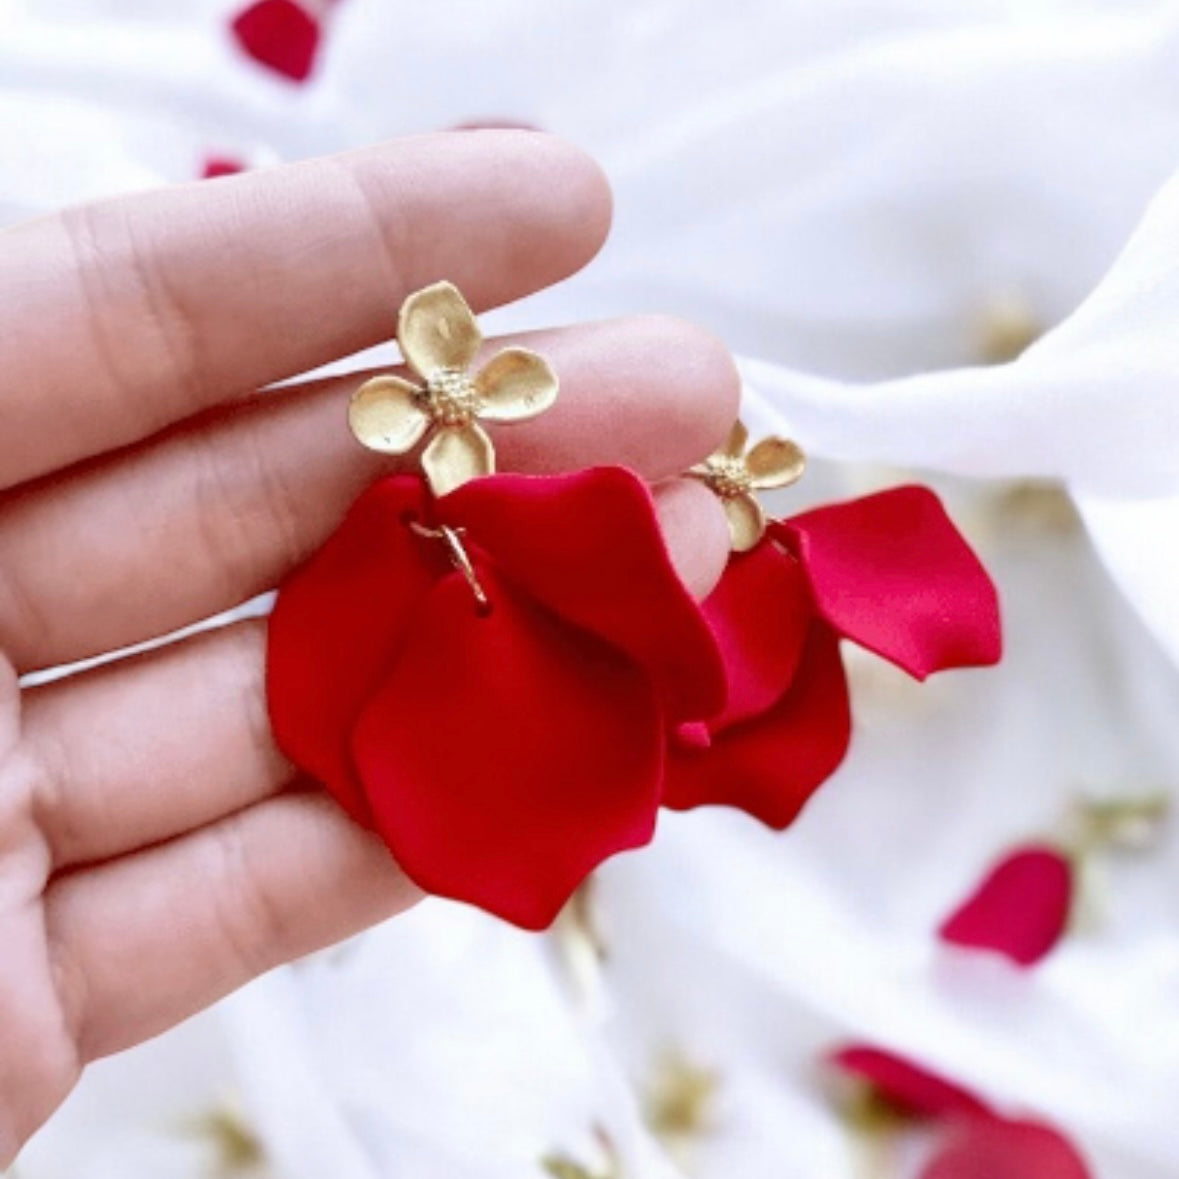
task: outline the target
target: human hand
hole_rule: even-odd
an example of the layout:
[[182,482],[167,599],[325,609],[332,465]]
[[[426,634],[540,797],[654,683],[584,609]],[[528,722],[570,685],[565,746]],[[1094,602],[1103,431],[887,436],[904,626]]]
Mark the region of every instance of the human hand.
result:
[[[22,692],[18,676],[165,635],[272,588],[330,534],[353,497],[392,464],[356,446],[346,426],[346,398],[367,374],[306,382],[260,396],[255,390],[391,337],[403,296],[442,277],[456,282],[477,312],[542,288],[583,265],[599,247],[609,222],[609,194],[599,171],[583,156],[550,137],[515,131],[425,136],[340,157],[72,210],[0,234],[0,717],[0,1169],[66,1096],[87,1062],[155,1035],[265,970],[347,936],[410,905],[418,896],[380,843],[292,770],[272,744],[264,699],[265,621],[248,620]],[[547,471],[621,462],[660,484],[656,497],[672,554],[690,587],[703,594],[719,575],[729,548],[724,518],[711,494],[694,482],[666,481],[712,451],[736,415],[737,381],[729,356],[711,337],[676,321],[648,317],[539,333],[528,341],[553,361],[563,392],[553,411],[496,439],[503,469]]]

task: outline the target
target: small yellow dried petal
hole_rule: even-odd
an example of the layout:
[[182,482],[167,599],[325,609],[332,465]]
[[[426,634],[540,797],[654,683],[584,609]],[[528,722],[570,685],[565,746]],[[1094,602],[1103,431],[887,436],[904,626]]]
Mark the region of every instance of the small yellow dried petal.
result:
[[508,422],[524,420],[542,413],[555,402],[558,392],[558,380],[547,362],[538,354],[523,348],[508,348],[495,355],[474,379],[482,401],[478,416],[488,420]]
[[728,522],[732,547],[735,552],[743,552],[753,548],[761,539],[765,532],[766,522],[763,510],[752,496],[744,494],[722,499],[722,505]]
[[412,385],[394,376],[381,376],[369,380],[354,393],[349,406],[349,425],[357,439],[368,448],[382,453],[398,455],[406,453],[420,440],[430,421],[420,404],[418,390]]
[[775,437],[769,437],[759,442],[750,452],[745,462],[755,488],[765,490],[785,487],[797,481],[805,470],[806,460],[802,450],[793,442]]
[[459,291],[449,282],[440,282],[410,295],[402,305],[399,316],[398,342],[407,363],[427,381],[433,373],[443,369],[461,371],[467,369],[473,360],[482,341],[481,333],[473,315]]
[[473,421],[464,426],[453,428],[442,427],[437,430],[423,452],[421,460],[431,488],[435,496],[441,497],[472,479],[492,474],[495,468],[494,452],[490,439],[478,424]]

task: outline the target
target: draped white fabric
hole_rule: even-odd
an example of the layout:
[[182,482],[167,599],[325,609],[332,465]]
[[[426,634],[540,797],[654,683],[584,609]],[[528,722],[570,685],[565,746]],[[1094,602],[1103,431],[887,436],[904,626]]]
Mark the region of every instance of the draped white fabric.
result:
[[[513,3],[341,0],[331,8],[322,69],[302,90],[271,78],[233,52],[224,0],[0,0],[0,217],[10,220],[97,195],[192,178],[207,154],[236,154],[254,167],[480,117],[527,120],[580,141],[602,158],[616,187],[617,229],[599,261],[563,287],[491,316],[494,327],[657,309],[700,319],[741,353],[751,422],[796,436],[820,462],[780,511],[921,475],[935,479],[1003,591],[1008,654],[1002,667],[913,685],[871,658],[850,655],[858,731],[850,759],[788,834],[772,835],[741,816],[704,812],[664,818],[655,847],[606,866],[592,894],[605,960],[576,929],[537,939],[441,901],[256,984],[161,1040],[97,1066],[17,1165],[21,1179],[202,1176],[227,1161],[207,1115],[231,1102],[261,1141],[268,1172],[282,1179],[543,1176],[541,1157],[561,1154],[610,1179],[857,1177],[857,1146],[816,1080],[815,1058],[843,1039],[877,1041],[937,1067],[1006,1108],[1045,1117],[1079,1142],[1101,1179],[1167,1179],[1179,1164],[1179,842],[1171,833],[1139,857],[1105,858],[1090,879],[1085,921],[1034,974],[938,949],[932,930],[993,860],[1015,841],[1056,831],[1078,790],[1113,798],[1179,785],[1179,237],[1179,3],[790,0]],[[715,1076],[715,1099],[698,1132],[672,1141],[651,1129],[650,1093],[668,1056]],[[1043,332],[1018,359],[983,365]]]

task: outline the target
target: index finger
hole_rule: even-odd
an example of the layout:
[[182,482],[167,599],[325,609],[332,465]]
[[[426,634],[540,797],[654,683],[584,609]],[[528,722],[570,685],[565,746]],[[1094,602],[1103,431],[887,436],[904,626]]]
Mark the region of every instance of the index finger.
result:
[[518,298],[559,280],[586,263],[600,246],[609,223],[610,199],[604,177],[588,157],[557,139],[533,132],[491,131],[414,137],[370,149],[219,181],[156,191],[75,209],[0,233],[0,336],[1,488],[148,436],[192,413],[388,339],[405,294],[445,277],[459,285],[476,311]]

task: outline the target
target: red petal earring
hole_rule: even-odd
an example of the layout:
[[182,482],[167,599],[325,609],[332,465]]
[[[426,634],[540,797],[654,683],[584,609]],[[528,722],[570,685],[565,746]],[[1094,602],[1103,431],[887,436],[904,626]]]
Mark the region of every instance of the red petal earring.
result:
[[838,640],[851,638],[921,677],[938,668],[994,662],[999,652],[997,603],[991,582],[930,491],[905,488],[781,521],[767,521],[752,492],[793,482],[805,466],[797,446],[771,438],[745,454],[745,432],[738,425],[725,449],[694,470],[723,500],[735,551],[721,584],[702,607],[693,600],[671,565],[647,486],[631,471],[610,466],[550,477],[496,474],[494,448],[481,421],[516,422],[545,411],[558,397],[558,380],[542,357],[521,348],[506,348],[472,374],[482,336],[455,287],[441,282],[405,300],[397,340],[417,383],[390,374],[367,381],[352,398],[348,420],[359,442],[382,453],[407,454],[420,445],[423,474],[385,477],[359,498],[334,536],[282,586],[270,623],[267,675],[270,718],[279,746],[301,770],[321,781],[355,820],[376,830],[407,874],[427,892],[469,902],[527,928],[547,927],[576,887],[606,857],[650,840],[659,806],[733,805],[783,827],[846,752],[851,720]]
[[420,384],[385,375],[368,382],[354,394],[348,420],[361,443],[385,453],[406,453],[426,438],[421,463],[426,475],[384,478],[363,494],[323,548],[282,586],[270,624],[267,696],[278,745],[301,769],[323,782],[354,819],[376,830],[407,874],[427,892],[471,902],[529,929],[547,926],[584,877],[608,855],[649,841],[662,794],[667,727],[713,714],[723,705],[723,669],[708,623],[671,566],[647,486],[628,470],[606,467],[549,478],[495,473],[494,449],[479,420],[518,421],[545,410],[557,398],[557,380],[541,357],[522,349],[506,349],[472,376],[468,371],[481,341],[474,319],[457,289],[443,282],[408,298],[400,315],[398,341]]
[[729,522],[733,554],[720,584],[703,606],[726,666],[726,705],[708,721],[677,726],[669,746],[664,805],[677,810],[715,803],[736,806],[775,828],[784,828],[845,757],[851,734],[851,714],[839,640],[848,638],[920,679],[944,669],[997,663],[1001,652],[998,599],[991,580],[930,489],[906,486],[781,520],[767,520],[753,492],[788,485],[801,476],[806,462],[795,444],[771,437],[745,453],[746,431],[738,422],[724,448],[690,473],[720,496]]

